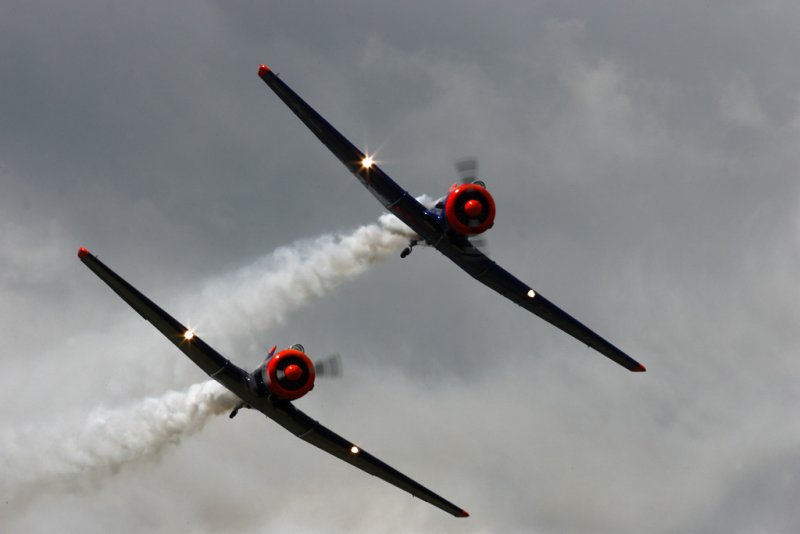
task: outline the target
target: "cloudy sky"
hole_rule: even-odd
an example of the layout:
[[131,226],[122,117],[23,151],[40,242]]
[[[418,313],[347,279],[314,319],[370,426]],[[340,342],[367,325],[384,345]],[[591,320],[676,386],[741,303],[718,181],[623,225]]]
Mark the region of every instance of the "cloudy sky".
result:
[[[362,532],[708,533],[796,532],[800,527],[799,329],[800,169],[800,11],[794,2],[528,2],[291,2],[9,1],[0,6],[0,397],[1,530],[11,532],[175,532]],[[326,234],[352,235],[360,225],[377,223],[381,207],[256,76],[264,61],[356,144],[378,150],[383,169],[414,194],[440,195],[455,179],[454,160],[474,155],[499,208],[488,246],[495,260],[646,365],[647,374],[631,374],[478,284],[433,250],[419,249],[402,261],[395,250],[294,301],[293,271],[323,262],[313,254],[331,243]],[[473,517],[460,521],[316,450],[254,412],[174,427],[156,443],[135,441],[152,407],[170,405],[206,377],[81,265],[74,253],[83,244],[179,319],[197,322],[202,337],[243,367],[256,367],[266,346],[303,342],[310,355],[344,354],[345,378],[319,384],[298,407],[467,510]]]

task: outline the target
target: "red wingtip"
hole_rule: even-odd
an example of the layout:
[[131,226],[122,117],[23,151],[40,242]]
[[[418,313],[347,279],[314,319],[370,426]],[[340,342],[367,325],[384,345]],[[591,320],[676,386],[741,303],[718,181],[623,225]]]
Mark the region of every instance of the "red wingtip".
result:
[[269,72],[270,72],[270,68],[266,65],[262,63],[259,67],[258,73],[259,77],[262,77]]
[[85,248],[84,247],[80,247],[78,251],[78,257],[82,259],[83,258],[88,255],[89,255],[89,251]]
[[463,510],[461,510],[457,517],[462,518],[464,518],[469,517],[469,513],[467,511]]
[[633,369],[632,368],[632,372],[646,372],[646,368],[641,364],[637,364],[639,365]]

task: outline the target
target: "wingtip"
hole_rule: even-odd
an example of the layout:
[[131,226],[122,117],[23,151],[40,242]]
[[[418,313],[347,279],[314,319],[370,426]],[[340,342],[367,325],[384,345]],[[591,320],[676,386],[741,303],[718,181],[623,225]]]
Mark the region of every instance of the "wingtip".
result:
[[86,256],[90,254],[88,250],[89,249],[83,248],[85,247],[80,247],[78,250],[78,257],[81,259],[85,258]]
[[469,517],[471,515],[465,510],[461,510],[457,515],[456,517],[463,518]]
[[646,372],[646,368],[641,364],[637,364],[637,366],[630,370],[633,372]]
[[271,70],[266,64],[262,64],[259,66],[258,73],[259,77],[262,77],[271,71]]

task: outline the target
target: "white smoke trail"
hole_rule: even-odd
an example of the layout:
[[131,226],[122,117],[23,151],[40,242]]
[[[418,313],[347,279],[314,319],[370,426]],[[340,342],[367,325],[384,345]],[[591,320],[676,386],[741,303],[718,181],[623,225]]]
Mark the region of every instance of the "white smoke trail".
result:
[[168,444],[179,444],[182,437],[200,431],[213,416],[232,410],[238,398],[214,380],[192,385],[184,392],[169,392],[159,398],[148,398],[125,407],[113,409],[97,408],[89,414],[82,428],[62,424],[43,428],[30,428],[20,431],[5,429],[2,435],[2,493],[7,498],[21,495],[50,487],[66,489],[101,475],[115,474],[126,463],[158,456]]
[[[49,488],[67,490],[115,473],[125,464],[139,460],[157,457],[169,444],[178,444],[183,437],[201,429],[213,416],[230,411],[236,404],[237,398],[214,380],[194,385],[183,392],[170,392],[158,398],[148,398],[124,408],[93,410],[82,425],[60,425],[20,430],[5,428],[0,433],[0,470],[1,476],[0,488],[5,498],[25,501],[27,497]],[[377,224],[363,226],[344,236],[326,236],[281,248],[234,274],[209,284],[202,293],[203,300],[209,300],[217,318],[215,322],[220,329],[235,338],[255,327],[262,329],[281,321],[291,312],[315,297],[321,296],[397,251],[414,234],[392,215],[384,214]]]
[[209,321],[216,332],[236,338],[248,332],[261,331],[284,321],[287,314],[308,303],[310,299],[321,296],[363,272],[371,265],[382,261],[399,250],[415,234],[392,214],[383,214],[378,223],[360,227],[350,234],[342,236],[326,235],[280,248],[235,273],[207,285],[200,297],[208,314],[202,322]]

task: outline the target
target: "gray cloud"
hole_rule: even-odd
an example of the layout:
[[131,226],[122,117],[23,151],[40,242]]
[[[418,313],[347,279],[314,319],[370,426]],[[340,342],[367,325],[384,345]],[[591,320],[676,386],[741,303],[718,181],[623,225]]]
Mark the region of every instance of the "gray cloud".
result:
[[213,422],[152,462],[133,463],[105,481],[73,491],[43,491],[24,506],[4,505],[0,523],[8,531],[51,531],[54,524],[76,531],[255,531],[692,532],[797,531],[792,464],[800,441],[792,420],[797,401],[798,219],[797,7],[790,3],[548,3],[309,3],[104,3],[85,0],[75,4],[7,2],[0,18],[0,236],[0,316],[3,340],[0,414],[10,430],[81,420],[100,405],[112,409],[204,379],[194,368],[85,271],[73,256],[78,245],[88,246],[168,309],[194,291],[198,312],[223,309],[221,299],[201,292],[207,281],[226,277],[279,246],[375,221],[380,207],[255,76],[257,63],[266,62],[354,142],[379,149],[383,168],[413,193],[439,195],[454,179],[453,160],[475,154],[500,209],[489,242],[494,259],[648,365],[648,374],[634,377],[470,280],[433,251],[421,249],[402,261],[394,257],[265,331],[215,332],[214,343],[242,366],[259,358],[260,344],[303,342],[313,353],[343,352],[346,377],[319,385],[300,408],[471,511],[471,519],[459,522],[307,447],[254,413]]

